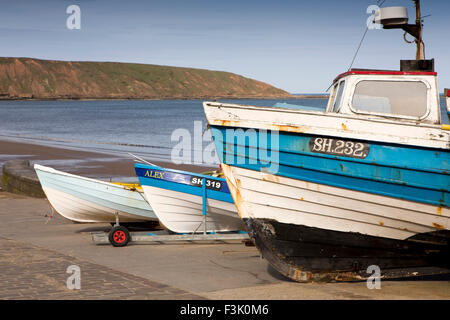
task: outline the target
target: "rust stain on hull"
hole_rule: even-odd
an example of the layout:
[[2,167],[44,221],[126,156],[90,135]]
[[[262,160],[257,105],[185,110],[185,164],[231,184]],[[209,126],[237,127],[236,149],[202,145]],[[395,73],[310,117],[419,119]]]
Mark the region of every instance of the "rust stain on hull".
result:
[[307,130],[304,128],[295,126],[285,125],[270,125],[271,129],[274,130],[289,132],[302,133],[303,133]]
[[242,202],[242,197],[239,191],[240,185],[241,185],[241,181],[239,179],[235,179],[235,181],[231,181],[230,176],[231,178],[231,167],[227,165],[223,164],[222,165],[222,169],[224,173],[231,194],[236,206],[238,214],[242,220],[242,215],[241,213],[243,209],[242,206],[243,200]]
[[279,183],[279,177],[274,175],[264,174],[262,176],[262,180],[265,181]]
[[[304,127],[289,125],[264,124],[260,124],[262,125],[257,129],[263,129],[279,131],[287,132],[304,133],[306,132],[308,128]],[[244,124],[240,121],[236,120],[220,120],[216,119],[209,122],[213,125],[215,125],[229,127],[249,127]]]
[[433,226],[437,229],[442,229],[440,230],[444,229],[444,226],[437,223],[433,223]]
[[318,273],[307,271],[302,270],[296,267],[290,266],[288,273],[286,276],[290,278],[295,281],[303,283],[314,282],[323,283],[335,281],[360,281],[366,278],[355,272],[328,272]]
[[213,123],[220,126],[236,127],[240,126],[240,125],[239,121],[223,120],[214,120]]

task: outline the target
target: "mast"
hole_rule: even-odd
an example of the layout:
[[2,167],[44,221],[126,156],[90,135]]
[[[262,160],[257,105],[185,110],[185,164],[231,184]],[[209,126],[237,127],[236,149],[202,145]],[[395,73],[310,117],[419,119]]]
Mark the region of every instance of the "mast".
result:
[[423,48],[424,46],[422,38],[422,28],[421,13],[420,0],[412,0],[415,2],[416,10],[416,22],[417,34],[416,39],[415,41],[417,45],[416,60],[423,60],[424,58],[424,52]]
[[[405,17],[393,17],[385,19],[385,21],[381,20],[384,29],[401,29],[415,38],[414,42],[415,42],[417,46],[416,55],[416,60],[424,60],[424,45],[422,37],[422,21],[420,0],[411,0],[415,2],[416,13],[416,17],[415,24],[406,24],[407,18],[404,20]],[[386,10],[390,8],[383,8],[380,10]]]

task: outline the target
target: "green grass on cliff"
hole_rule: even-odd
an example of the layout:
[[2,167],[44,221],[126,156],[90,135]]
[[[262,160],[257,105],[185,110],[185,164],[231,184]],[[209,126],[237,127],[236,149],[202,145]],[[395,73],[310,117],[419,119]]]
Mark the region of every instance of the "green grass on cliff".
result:
[[0,98],[84,98],[89,99],[128,98],[142,99],[199,98],[228,97],[236,98],[253,97],[266,98],[291,96],[286,92],[258,81],[227,72],[187,68],[129,63],[101,62],[74,62],[43,60],[27,58],[0,58]]

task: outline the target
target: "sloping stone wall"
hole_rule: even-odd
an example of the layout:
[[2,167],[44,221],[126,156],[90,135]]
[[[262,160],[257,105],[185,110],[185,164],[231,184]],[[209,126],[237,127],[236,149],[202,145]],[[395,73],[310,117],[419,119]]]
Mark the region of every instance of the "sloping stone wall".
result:
[[2,189],[8,192],[26,195],[39,198],[45,198],[45,195],[43,191],[40,183],[35,171],[30,165],[29,160],[12,160],[5,163],[3,167],[2,174]]

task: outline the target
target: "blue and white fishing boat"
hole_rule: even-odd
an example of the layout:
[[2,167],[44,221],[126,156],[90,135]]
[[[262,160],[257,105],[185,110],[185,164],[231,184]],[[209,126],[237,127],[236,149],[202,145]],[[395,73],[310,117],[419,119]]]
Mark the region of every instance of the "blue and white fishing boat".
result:
[[136,222],[159,221],[147,201],[139,185],[107,182],[79,176],[56,170],[52,168],[36,164],[35,163],[34,167],[44,192],[48,200],[55,211],[64,217],[76,222],[103,222],[110,223],[117,222],[117,217],[122,222]]
[[223,232],[245,230],[244,225],[238,215],[225,179],[212,176],[170,169],[139,163],[135,165],[135,170],[148,201],[162,224],[168,229],[177,233]]
[[215,102],[204,102],[204,108],[226,179],[239,213],[262,255],[282,274],[297,281],[361,280],[370,276],[368,267],[374,265],[380,268],[382,276],[386,278],[445,272],[449,272],[450,214],[450,126],[442,122],[436,73],[433,60],[424,60],[419,56],[418,60],[401,61],[401,71],[352,69],[338,76],[333,82],[331,93],[326,111],[298,110],[284,108],[248,106]]

